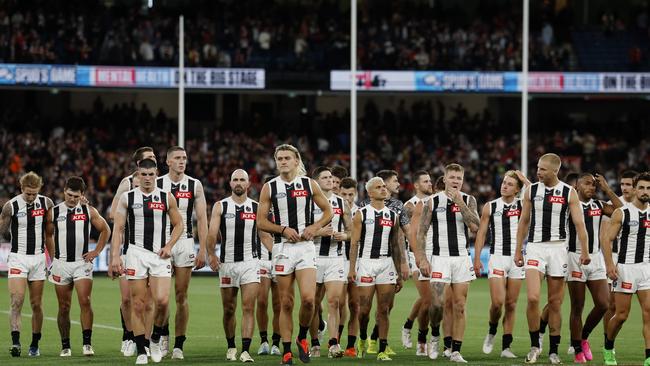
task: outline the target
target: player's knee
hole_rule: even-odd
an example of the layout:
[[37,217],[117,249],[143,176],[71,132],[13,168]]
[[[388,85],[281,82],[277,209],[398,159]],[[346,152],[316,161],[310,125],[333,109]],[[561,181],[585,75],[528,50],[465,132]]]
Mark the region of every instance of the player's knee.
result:
[[223,306],[224,317],[227,318],[234,316],[236,309],[236,302],[237,301],[233,302],[224,303]]
[[[616,312],[615,316],[620,322],[624,322],[628,319],[629,313],[629,311],[624,310],[620,310]],[[650,312],[643,311],[644,319],[645,317],[646,316],[650,316]]]
[[254,302],[247,302],[242,304],[242,311],[243,313],[252,314],[254,310]]
[[599,312],[604,313],[609,309],[609,302],[607,298],[602,298],[604,299],[596,299],[595,303],[594,304],[595,309]]
[[356,316],[359,312],[359,302],[355,301],[349,301],[348,303],[348,307],[350,315],[350,317]]
[[187,303],[187,293],[185,292],[178,292],[177,294],[176,292],[175,298],[176,304],[179,306],[185,306]]
[[315,308],[315,302],[314,297],[310,296],[306,296],[301,298],[301,306],[306,310],[313,311]]
[[18,309],[22,308],[24,301],[24,294],[20,295],[18,295],[12,294],[11,299],[11,308],[15,310]]
[[500,311],[501,309],[504,305],[504,301],[501,299],[492,299],[490,307],[490,311]]
[[71,304],[68,300],[67,302],[59,302],[59,314],[67,314],[70,312]]
[[35,299],[31,301],[30,302],[31,308],[33,313],[38,313],[42,312],[42,305],[40,299],[39,297],[39,299]]
[[540,298],[539,294],[528,294],[527,299],[527,304],[529,308],[539,308]]
[[516,301],[506,301],[505,306],[505,311],[509,313],[514,313],[516,310]]
[[465,301],[455,301],[452,303],[453,309],[452,307],[453,313],[457,316],[464,316],[465,312]]
[[294,301],[293,297],[289,296],[285,296],[287,297],[283,297],[281,304],[282,305],[280,305],[283,312],[291,313],[293,310],[294,305]]
[[124,309],[129,309],[131,306],[131,302],[130,297],[123,297],[121,301],[121,307]]
[[145,299],[133,299],[131,302],[131,306],[134,312],[137,313],[143,313],[149,310],[150,306],[151,305],[146,304],[144,300]]
[[79,299],[79,305],[81,309],[89,309],[91,306],[91,300],[89,296],[86,296]]
[[328,298],[328,305],[330,309],[338,309],[340,305],[340,297],[336,296],[335,296]]

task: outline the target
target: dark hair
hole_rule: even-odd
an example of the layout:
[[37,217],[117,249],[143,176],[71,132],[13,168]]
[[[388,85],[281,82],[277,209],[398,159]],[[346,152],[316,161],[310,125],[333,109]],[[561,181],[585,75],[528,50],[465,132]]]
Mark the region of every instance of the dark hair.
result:
[[627,170],[623,172],[622,173],[620,178],[623,179],[634,179],[639,173],[633,170]]
[[418,182],[421,176],[426,175],[430,175],[427,171],[423,170],[419,170],[415,172],[412,177],[413,183],[414,183]]
[[325,166],[317,166],[312,172],[312,178],[317,180],[321,173],[326,172],[326,171],[331,173],[331,169]]
[[66,180],[65,184],[64,189],[69,189],[72,191],[85,192],[86,188],[86,185],[82,177],[76,176],[71,176]]
[[340,184],[340,188],[346,189],[353,188],[357,189],[358,183],[356,180],[350,177],[344,177],[343,179],[342,177]]
[[394,170],[381,170],[376,173],[376,177],[377,176],[381,178],[385,181],[390,178],[394,176],[398,176],[398,173]]
[[183,147],[179,146],[171,146],[167,151],[166,156],[168,156],[172,153],[178,151],[185,151],[185,149]]
[[348,176],[348,170],[344,167],[339,165],[335,165],[330,168],[332,175],[340,179],[342,179]]
[[132,157],[132,159],[133,163],[137,165],[139,161],[143,160],[144,154],[144,153],[149,152],[154,152],[154,149],[151,147],[145,146],[137,149],[134,153]]
[[582,175],[575,172],[569,172],[565,177],[564,182],[572,186],[574,186],[581,177],[585,174],[590,174],[588,173],[583,173]]
[[145,169],[157,168],[157,164],[155,160],[151,159],[142,159],[144,160],[140,160],[138,164],[138,168]]
[[434,187],[434,190],[438,191],[442,191],[445,190],[444,176],[441,176],[436,179]]
[[650,182],[650,171],[646,171],[648,172],[643,172],[639,174],[634,178],[633,185],[636,189],[638,182],[643,181]]

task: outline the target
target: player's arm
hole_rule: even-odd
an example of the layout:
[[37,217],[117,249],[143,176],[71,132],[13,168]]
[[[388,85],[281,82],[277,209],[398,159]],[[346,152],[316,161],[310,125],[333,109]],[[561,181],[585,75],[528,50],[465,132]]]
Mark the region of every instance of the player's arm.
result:
[[258,231],[258,235],[262,244],[266,248],[268,252],[272,252],[273,243],[273,239],[272,235],[266,232],[259,230]]
[[119,199],[113,218],[113,232],[110,250],[110,254],[109,277],[119,276],[123,270],[120,255],[120,248],[123,241],[127,210],[127,199],[126,195],[122,194]]
[[602,175],[596,174],[596,181],[598,185],[603,192],[609,199],[612,203],[603,203],[603,214],[611,217],[615,209],[623,206],[623,203],[615,193],[609,186],[606,180]]
[[486,203],[483,207],[481,215],[480,223],[478,231],[476,236],[474,248],[474,270],[477,276],[480,276],[483,266],[481,260],[481,252],[485,244],[491,214],[490,209],[490,204]]
[[359,209],[352,219],[352,235],[350,243],[350,259],[348,279],[349,283],[355,283],[356,279],[356,269],[359,247],[359,241],[361,236],[362,226],[362,213]]
[[532,184],[528,178],[519,170],[515,170],[515,173],[519,179],[523,182],[524,188],[524,189],[529,187]]
[[184,227],[180,213],[175,199],[173,195],[168,192],[167,195],[168,211],[167,213],[170,219],[170,222],[173,227],[171,234],[170,239],[165,245],[159,252],[160,256],[165,259],[171,257],[171,252],[173,247],[180,238],[183,232]]
[[405,253],[406,253],[403,240],[400,240],[400,226],[399,219],[395,219],[395,226],[393,226],[389,235],[389,243],[391,246],[391,253],[395,268],[400,274],[401,280],[404,281],[408,279],[409,275],[409,269],[408,264],[406,260]]
[[346,241],[350,240],[351,236],[352,222],[351,215],[351,211],[349,205],[344,200],[343,207],[343,213],[342,218],[343,222],[344,230],[343,232],[334,232],[333,236],[335,240],[340,241]]
[[109,226],[105,220],[94,207],[89,206],[90,212],[90,219],[91,223],[96,230],[100,233],[95,249],[91,251],[89,251],[83,255],[84,260],[88,262],[92,262],[103,250],[111,234],[111,230]]
[[477,202],[474,196],[469,196],[469,201],[467,206],[460,196],[460,193],[458,193],[459,201],[458,205],[460,209],[463,220],[465,224],[473,234],[478,231],[480,221],[477,208]]
[[53,209],[49,208],[46,215],[45,243],[48,254],[50,258],[54,258],[55,254],[55,243],[54,239],[55,227],[53,216]]
[[[220,202],[216,202],[213,206],[206,241],[208,261],[208,264],[213,271],[218,271],[219,267],[219,259],[216,254],[216,246],[217,238],[220,228],[221,219],[221,215],[222,211]],[[261,233],[261,230],[258,230],[258,233]]]
[[12,212],[12,208],[10,202],[6,202],[1,211],[0,216],[0,237],[4,236],[8,231],[11,221]]
[[305,240],[312,240],[316,233],[322,228],[330,222],[333,216],[333,213],[331,205],[323,193],[318,184],[310,178],[310,183],[312,190],[312,197],[314,204],[320,208],[323,214],[321,218],[316,222],[315,222],[304,229],[302,236]]
[[569,207],[571,219],[576,227],[576,231],[581,247],[581,251],[580,260],[583,265],[589,264],[590,260],[588,245],[588,238],[584,221],[584,217],[583,213],[578,196],[576,191],[572,188],[570,192],[569,199]]
[[517,238],[516,247],[514,255],[514,261],[517,266],[523,266],[523,243],[527,236],[531,219],[531,215],[532,205],[530,197],[530,191],[527,189],[524,193],[522,203],[522,210],[521,215],[519,219],[517,233]]
[[127,192],[129,189],[129,182],[127,178],[124,178],[120,183],[114,197],[112,202],[111,207],[109,214],[109,220],[115,220],[115,213],[118,208],[119,202],[121,197],[123,193]]
[[[203,186],[201,182],[197,181],[196,193],[194,203],[194,210],[196,214],[199,240],[199,251],[196,260],[195,269],[199,269],[205,266],[206,254],[206,243],[208,230],[207,207]],[[187,229],[191,231],[191,228]]]
[[605,240],[601,241],[601,246],[605,262],[607,274],[610,279],[615,280],[617,279],[617,273],[616,266],[612,257],[612,243],[616,238],[621,228],[623,213],[621,209],[616,209],[613,213],[608,223],[604,237]]
[[[419,216],[419,222],[417,230],[415,230],[416,237],[413,247],[416,260],[416,264],[423,276],[429,276],[431,271],[430,264],[425,252],[426,243],[425,242],[428,229],[431,224],[432,216],[432,200],[428,200],[424,205]],[[417,204],[421,206],[421,203]]]
[[268,218],[268,212],[270,211],[271,207],[270,189],[268,183],[265,183],[260,193],[258,209],[256,216],[257,226],[259,230],[265,231],[271,234],[279,234],[285,237],[288,242],[296,242],[300,241],[300,236],[297,231],[290,227],[278,225],[271,222]]

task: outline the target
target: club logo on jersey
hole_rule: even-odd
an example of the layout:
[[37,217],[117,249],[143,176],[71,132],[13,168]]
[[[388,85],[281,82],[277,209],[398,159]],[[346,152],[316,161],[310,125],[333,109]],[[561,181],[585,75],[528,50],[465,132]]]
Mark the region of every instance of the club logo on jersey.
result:
[[228,285],[230,285],[232,280],[230,277],[221,277],[221,284]]
[[252,210],[251,207],[247,206],[245,206],[245,211],[250,212]]
[[538,260],[528,259],[527,261],[527,265],[534,266],[539,266],[539,262]]
[[22,270],[18,268],[10,268],[10,274],[13,275],[18,275],[22,273]]
[[158,196],[154,196],[153,199],[153,201],[157,201],[156,202],[160,200]]
[[81,213],[82,211],[80,207],[77,207],[76,211],[77,213]]
[[393,225],[393,221],[389,219],[381,219],[379,222],[381,226],[388,227],[392,227]]
[[454,204],[451,206],[451,210],[453,213],[457,213],[461,211],[460,207],[458,205]]
[[86,221],[87,219],[86,215],[84,214],[74,214],[76,215],[72,215],[72,221]]
[[389,217],[390,219],[390,214],[387,212],[384,213],[384,218],[388,219]]
[[182,184],[181,187],[182,190],[186,190],[187,188],[188,187],[184,184]]
[[572,277],[575,278],[582,278],[582,272],[576,271],[572,271],[571,274]]
[[561,193],[562,192],[558,189],[555,190],[555,195],[560,195]]
[[296,183],[296,188],[298,189],[302,189],[302,185],[300,183]]
[[565,197],[561,196],[549,196],[548,201],[550,203],[566,204],[565,203]]
[[331,200],[331,204],[333,207],[337,207],[338,205],[337,201],[336,200],[333,200],[332,202]]
[[500,276],[504,276],[504,271],[500,269],[493,269],[493,274],[496,275]]
[[650,228],[650,220],[644,220],[643,223],[643,227],[646,228]]
[[598,216],[602,216],[602,210],[600,209],[590,209],[592,210],[588,210],[587,215],[591,217]]
[[240,215],[240,219],[245,220],[256,220],[256,214],[254,213],[249,213],[241,212]]
[[275,265],[275,271],[278,272],[283,272],[284,270],[284,265]]
[[628,290],[631,290],[632,288],[632,283],[626,282],[622,282],[621,284],[621,288]]
[[35,204],[35,208],[38,208],[36,209],[40,208],[40,203],[36,202]]
[[334,208],[333,209],[333,213],[336,215],[341,215],[343,214],[343,210],[341,208],[337,207],[336,207]]
[[33,217],[35,217],[44,216],[45,212],[45,210],[43,209],[34,209],[36,210],[32,210],[31,215]]
[[193,195],[192,192],[188,191],[177,191],[175,195],[175,198],[178,199],[192,199]]
[[362,276],[361,278],[360,276],[360,282],[363,283],[371,283],[373,282],[373,278],[371,277],[366,276]]
[[61,282],[61,277],[56,275],[52,275],[52,279],[56,282]]
[[135,276],[136,272],[136,270],[135,269],[131,269],[127,268],[125,272],[127,276]]
[[148,208],[152,210],[159,210],[164,211],[165,209],[165,204],[161,202],[148,202]]
[[305,190],[295,190],[291,191],[291,196],[292,198],[303,197],[308,197],[308,192]]
[[431,278],[435,278],[439,279],[443,277],[443,276],[442,272],[432,272],[431,274]]
[[519,209],[514,209],[514,208],[507,211],[506,210],[506,215],[507,217],[520,216],[521,214],[521,210]]

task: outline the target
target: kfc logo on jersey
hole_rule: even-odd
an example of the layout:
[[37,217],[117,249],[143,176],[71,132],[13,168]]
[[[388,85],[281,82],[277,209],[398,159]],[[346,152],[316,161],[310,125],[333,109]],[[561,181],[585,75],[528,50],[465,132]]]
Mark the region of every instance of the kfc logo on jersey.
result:
[[379,222],[381,226],[388,227],[392,227],[393,225],[393,224],[392,220],[388,219],[381,219]]
[[602,210],[600,209],[590,209],[592,210],[588,210],[587,215],[591,217],[598,216],[602,216]]
[[240,218],[243,220],[254,220],[256,219],[256,215],[255,213],[251,213],[241,212],[240,214]]
[[87,219],[86,215],[84,214],[74,214],[76,215],[72,215],[72,221],[86,221]]
[[521,210],[517,209],[511,209],[507,211],[506,212],[506,216],[509,217],[520,216],[521,214]]
[[148,202],[148,208],[152,210],[159,210],[164,211],[165,209],[165,204],[161,202]]
[[565,197],[561,196],[549,196],[548,201],[550,202],[548,203],[553,203],[564,204],[565,202]]
[[342,215],[343,213],[342,209],[338,207],[334,207],[336,208],[333,208],[333,213],[336,215]]
[[308,197],[308,192],[305,190],[295,190],[291,191],[291,196],[292,198],[303,197]]
[[192,199],[193,195],[191,191],[177,191],[175,195],[175,198],[178,199]]
[[643,220],[643,227],[646,228],[650,228],[650,220]]
[[451,210],[453,213],[457,213],[461,211],[460,207],[458,205],[454,204],[451,206]]
[[43,209],[35,209],[31,211],[31,216],[34,217],[44,216],[45,212],[45,210]]

